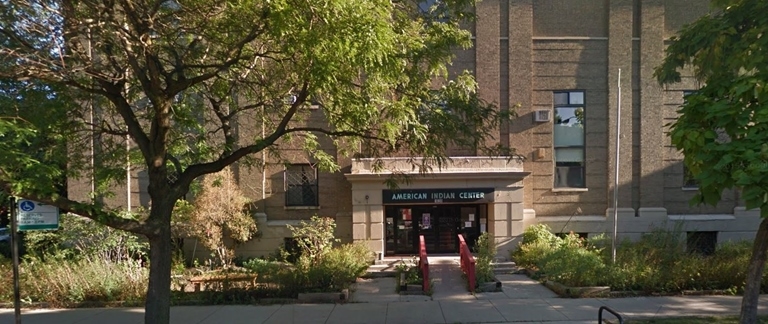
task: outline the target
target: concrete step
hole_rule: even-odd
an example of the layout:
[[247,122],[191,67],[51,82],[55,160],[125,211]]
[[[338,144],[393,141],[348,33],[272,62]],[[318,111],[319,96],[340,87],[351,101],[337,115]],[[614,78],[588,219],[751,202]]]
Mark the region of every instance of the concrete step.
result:
[[394,277],[396,274],[396,270],[395,266],[398,264],[374,264],[369,267],[364,276],[366,278]]
[[515,262],[510,261],[506,261],[504,262],[497,262],[493,263],[493,270],[495,274],[514,274],[519,272],[519,268],[516,264]]

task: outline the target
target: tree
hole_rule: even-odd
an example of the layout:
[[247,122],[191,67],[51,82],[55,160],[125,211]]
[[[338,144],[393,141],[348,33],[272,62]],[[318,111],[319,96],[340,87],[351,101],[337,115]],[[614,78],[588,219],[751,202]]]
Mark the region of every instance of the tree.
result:
[[679,109],[680,117],[671,125],[670,134],[673,143],[684,155],[684,163],[699,182],[699,192],[691,203],[717,204],[724,189],[739,188],[748,209],[759,208],[762,220],[756,234],[745,287],[741,310],[741,323],[757,323],[757,304],[768,245],[768,142],[768,41],[768,17],[764,14],[768,8],[768,2],[761,0],[714,0],[715,13],[707,15],[686,26],[671,40],[664,60],[654,73],[661,84],[681,82],[681,69],[691,67],[695,77],[703,83],[702,88],[686,97],[686,103]]
[[[237,184],[232,172],[228,167],[220,172],[203,176],[202,187],[199,194],[195,196],[191,205],[177,207],[174,217],[183,218],[175,220],[184,233],[196,238],[207,248],[216,255],[219,263],[223,266],[230,266],[234,257],[234,249],[225,242],[228,238],[237,243],[247,242],[256,234],[257,225],[253,217],[247,209],[248,199],[242,192]],[[186,203],[186,201],[179,201],[176,203]]]
[[[337,159],[322,149],[321,140],[332,143],[343,153],[374,157],[394,154],[426,157],[412,162],[423,171],[427,164],[444,163],[448,145],[476,149],[479,154],[506,153],[504,147],[483,147],[510,114],[478,99],[472,74],[448,75],[453,49],[471,46],[470,32],[460,29],[460,23],[472,18],[473,0],[449,0],[437,2],[426,10],[414,0],[396,1],[321,0],[315,1],[281,0],[266,1],[196,0],[1,0],[0,9],[0,78],[36,82],[61,87],[81,105],[49,108],[78,122],[64,129],[69,132],[68,168],[52,170],[66,175],[70,181],[94,173],[98,194],[123,180],[127,162],[148,172],[149,215],[122,216],[118,210],[104,206],[98,199],[75,201],[50,190],[53,177],[40,177],[32,182],[21,173],[0,173],[0,188],[6,192],[58,206],[62,210],[91,218],[109,226],[147,236],[150,246],[150,275],[145,314],[145,323],[167,323],[169,319],[171,247],[171,214],[176,201],[186,195],[195,179],[234,164],[264,166],[254,153],[269,151],[275,160],[283,160],[277,145],[302,148],[323,170],[338,171]],[[304,109],[311,101],[319,104],[325,126],[307,123],[311,110]],[[96,143],[98,160],[80,152],[86,143]],[[126,147],[125,138],[130,137],[132,147]]]

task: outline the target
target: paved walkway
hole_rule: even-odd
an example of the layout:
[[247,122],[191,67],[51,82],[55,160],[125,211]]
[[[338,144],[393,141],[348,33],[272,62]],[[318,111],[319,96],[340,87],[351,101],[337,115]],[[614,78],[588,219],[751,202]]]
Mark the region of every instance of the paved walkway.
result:
[[[434,281],[434,296],[402,296],[395,293],[395,278],[361,279],[356,285],[349,304],[297,304],[254,306],[195,306],[173,307],[171,311],[172,323],[184,324],[255,323],[468,323],[597,323],[598,308],[605,305],[617,310],[627,319],[662,317],[691,316],[737,315],[742,297],[736,296],[646,297],[608,299],[604,298],[574,299],[560,298],[543,286],[523,275],[497,275],[503,286],[503,292],[470,294],[465,290],[456,258],[430,258],[431,275]],[[113,308],[109,309],[23,310],[22,323],[27,324],[55,323],[60,324],[135,324],[143,322],[143,308]],[[0,323],[13,323],[13,309],[2,309],[0,313]],[[768,295],[763,295],[760,301],[760,314],[768,314]]]

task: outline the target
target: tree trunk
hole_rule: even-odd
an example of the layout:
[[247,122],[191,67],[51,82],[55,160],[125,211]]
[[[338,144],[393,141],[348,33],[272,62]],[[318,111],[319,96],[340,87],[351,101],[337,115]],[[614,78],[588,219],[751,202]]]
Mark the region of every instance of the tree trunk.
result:
[[157,209],[151,211],[159,213],[160,222],[155,223],[156,234],[148,236],[150,247],[150,267],[148,288],[146,297],[145,312],[145,323],[150,324],[168,324],[170,321],[170,300],[171,278],[172,248],[170,224],[170,215],[172,212],[172,208],[161,208],[162,204],[158,204]]
[[768,218],[764,218],[761,222],[754,241],[752,253],[748,269],[741,309],[740,323],[745,324],[758,323],[757,310],[763,272],[766,260],[766,252],[768,249]]

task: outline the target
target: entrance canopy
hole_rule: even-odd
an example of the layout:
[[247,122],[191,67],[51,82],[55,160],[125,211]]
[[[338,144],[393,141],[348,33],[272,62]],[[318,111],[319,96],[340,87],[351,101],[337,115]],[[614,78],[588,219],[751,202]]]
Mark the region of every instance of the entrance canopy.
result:
[[[447,164],[439,167],[432,165],[430,172],[419,172],[422,160],[405,158],[359,159],[352,161],[352,171],[345,176],[352,185],[353,237],[354,241],[367,241],[372,250],[381,254],[408,253],[412,239],[418,240],[420,234],[433,235],[438,252],[451,252],[453,245],[453,235],[470,232],[478,235],[486,231],[492,233],[498,243],[522,232],[523,206],[523,180],[529,173],[524,171],[522,161],[507,157],[452,157]],[[397,188],[388,187],[387,182],[392,179],[396,180]],[[418,216],[410,221],[402,217],[404,211],[408,211],[405,218]]]

